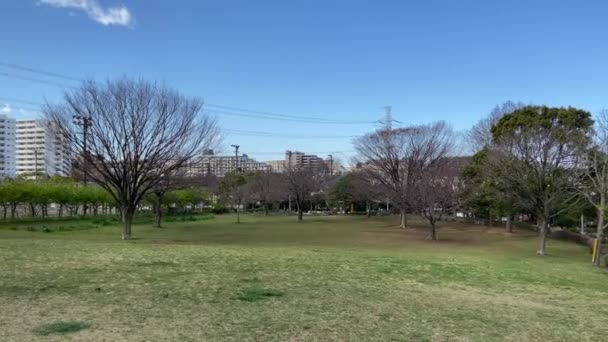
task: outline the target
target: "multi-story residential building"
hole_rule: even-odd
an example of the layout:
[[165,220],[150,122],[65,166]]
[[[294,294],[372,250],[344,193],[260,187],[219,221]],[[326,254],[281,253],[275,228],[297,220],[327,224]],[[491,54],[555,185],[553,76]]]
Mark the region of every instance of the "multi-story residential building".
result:
[[273,172],[281,173],[284,172],[286,168],[285,167],[286,161],[284,160],[271,160],[264,163],[270,165],[272,173]]
[[71,171],[71,159],[66,145],[61,137],[51,129],[45,120],[18,120],[16,124],[16,174],[32,174],[40,173],[51,176],[55,175],[66,176],[70,175]]
[[15,153],[16,124],[15,120],[5,115],[0,114],[0,179],[8,177],[14,177],[16,172]]
[[306,154],[302,152],[296,151],[286,151],[285,156],[285,168],[295,168],[309,170],[314,173],[320,173],[327,172],[327,169],[324,160],[316,155],[312,155]]
[[223,177],[228,173],[237,171],[237,166],[239,171],[245,172],[258,171],[270,172],[271,167],[268,163],[259,162],[250,158],[245,154],[237,157],[233,156],[224,156],[214,155],[212,151],[207,151],[198,161],[187,166],[189,174],[213,175],[219,177]]

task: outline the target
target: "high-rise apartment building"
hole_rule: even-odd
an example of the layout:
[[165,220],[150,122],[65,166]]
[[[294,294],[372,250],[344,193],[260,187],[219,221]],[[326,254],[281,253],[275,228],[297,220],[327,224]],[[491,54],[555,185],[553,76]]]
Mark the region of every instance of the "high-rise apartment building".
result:
[[15,120],[5,115],[0,114],[0,179],[8,177],[14,177],[16,170],[15,154],[16,124]]
[[302,152],[296,151],[286,151],[285,156],[285,167],[288,168],[301,169],[308,170],[314,173],[322,173],[327,171],[324,160],[316,155],[312,155],[306,154]]
[[264,162],[269,165],[270,165],[272,173],[273,172],[281,173],[285,171],[285,167],[286,161],[284,160],[271,160]]
[[207,151],[198,161],[187,166],[189,174],[213,175],[219,177],[223,177],[227,174],[238,170],[242,172],[262,171],[267,172],[271,170],[271,166],[267,163],[259,162],[250,158],[245,154],[237,157],[228,155],[228,156],[213,155],[213,151]]
[[49,127],[45,120],[18,120],[16,124],[16,174],[44,174],[50,176],[56,175],[63,176],[69,176],[71,172],[71,159],[67,147],[62,138]]

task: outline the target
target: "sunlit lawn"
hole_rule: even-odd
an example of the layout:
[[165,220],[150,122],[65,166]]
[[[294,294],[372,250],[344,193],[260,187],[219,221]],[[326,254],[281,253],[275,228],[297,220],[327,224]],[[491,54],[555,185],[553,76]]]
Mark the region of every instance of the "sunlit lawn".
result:
[[[396,218],[332,217],[305,217],[304,223],[297,223],[295,217],[244,217],[242,224],[236,225],[230,215],[202,221],[168,223],[160,230],[147,224],[134,227],[135,241],[121,242],[118,226],[84,222],[56,222],[0,225],[0,341],[64,340],[93,341],[370,341],[608,341],[608,273],[591,267],[587,248],[569,243],[550,240],[548,257],[534,256],[534,235],[525,231],[506,236],[501,230],[444,222],[440,234],[440,242],[426,240],[428,232],[422,222],[417,222],[414,229],[406,231],[395,228]],[[43,225],[50,229],[61,225],[66,231],[42,232]]]

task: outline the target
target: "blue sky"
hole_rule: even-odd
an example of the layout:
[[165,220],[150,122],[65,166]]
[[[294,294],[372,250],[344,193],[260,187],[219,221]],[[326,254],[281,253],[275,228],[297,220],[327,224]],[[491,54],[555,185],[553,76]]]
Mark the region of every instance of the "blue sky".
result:
[[[337,0],[249,1],[23,0],[4,0],[0,5],[1,62],[18,64],[80,78],[106,79],[125,75],[162,81],[190,96],[200,97],[208,103],[279,113],[347,120],[374,121],[383,117],[383,106],[392,105],[395,119],[405,123],[420,123],[446,119],[458,130],[465,130],[484,116],[497,104],[509,100],[556,106],[571,105],[595,112],[608,105],[608,26],[605,22],[608,6],[607,1],[523,0],[501,1],[474,0],[378,1]],[[323,124],[265,120],[224,115],[211,111],[226,129],[263,131],[302,136],[335,135],[356,135],[375,129],[373,124]],[[282,157],[255,152],[281,152],[287,148],[314,152],[349,151],[353,148],[349,138],[319,139],[249,137],[226,134],[225,145],[240,144],[242,151],[263,160]],[[42,79],[64,84],[72,82],[0,66],[0,98],[14,98],[38,102],[59,100],[61,87],[6,77],[3,73]],[[20,104],[0,99],[2,111],[9,103],[13,117],[32,116]]]

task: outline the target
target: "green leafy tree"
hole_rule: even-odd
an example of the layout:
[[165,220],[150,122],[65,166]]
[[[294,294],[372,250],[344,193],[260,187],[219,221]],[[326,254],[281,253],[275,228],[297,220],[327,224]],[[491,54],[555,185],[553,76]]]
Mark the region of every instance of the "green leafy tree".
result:
[[346,176],[340,177],[334,186],[331,190],[329,196],[332,203],[337,206],[342,207],[345,211],[355,199],[355,190],[354,178],[353,174],[347,174]]
[[460,195],[464,206],[476,216],[488,219],[488,225],[492,224],[494,215],[505,216],[507,220],[505,227],[508,232],[512,232],[513,227],[512,220],[516,212],[521,209],[517,207],[517,194],[509,187],[507,183],[503,182],[498,172],[494,169],[493,165],[489,160],[489,154],[494,153],[487,147],[476,153],[473,157],[471,162],[463,169],[462,176],[464,185]]
[[587,146],[593,121],[589,112],[570,107],[566,108],[539,106],[526,106],[502,117],[492,128],[493,148],[496,152],[491,155],[493,166],[497,171],[503,185],[514,191],[520,204],[532,212],[538,220],[539,238],[537,254],[546,255],[546,238],[551,218],[557,215],[571,204],[576,196],[576,191],[572,186],[573,173],[578,167],[581,146]]

